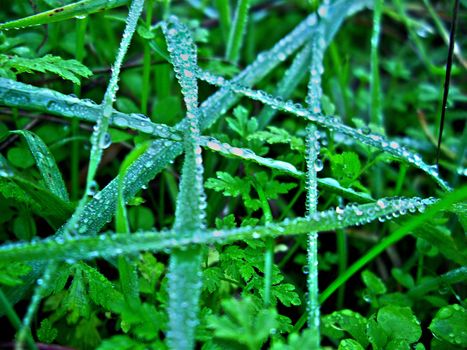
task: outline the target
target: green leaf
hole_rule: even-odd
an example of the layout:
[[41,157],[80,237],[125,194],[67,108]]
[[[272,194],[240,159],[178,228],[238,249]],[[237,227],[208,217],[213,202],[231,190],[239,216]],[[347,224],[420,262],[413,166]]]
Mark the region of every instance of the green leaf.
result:
[[23,284],[23,281],[21,277],[27,275],[31,270],[31,266],[23,263],[17,262],[11,262],[9,263],[0,264],[0,284],[10,286],[14,286]]
[[344,185],[348,184],[355,178],[357,178],[360,173],[361,167],[360,161],[358,156],[356,153],[347,151],[340,154],[335,154],[331,156],[331,169],[334,176],[341,181]]
[[408,289],[410,289],[414,287],[415,283],[413,278],[409,273],[405,272],[398,268],[394,268],[390,271],[393,276],[397,281],[399,283]]
[[356,341],[352,339],[343,339],[339,344],[338,350],[364,350],[364,347],[363,347]]
[[48,318],[47,318],[41,321],[41,323],[40,327],[37,331],[37,334],[39,341],[47,344],[51,344],[54,341],[58,334],[58,330],[52,326],[52,324]]
[[378,295],[386,293],[387,290],[385,285],[382,280],[369,270],[366,270],[362,272],[362,279],[364,283],[367,287],[373,294]]
[[222,306],[226,315],[220,316],[210,316],[208,319],[208,326],[214,330],[214,336],[220,339],[229,341],[245,347],[248,349],[259,349],[268,338],[270,334],[277,326],[276,318],[277,314],[275,310],[259,309],[252,300],[251,298],[245,298],[241,300],[230,299],[222,301]]
[[34,163],[34,158],[30,155],[32,154],[25,149],[26,148],[20,147],[10,147],[7,153],[7,158],[10,163],[15,166],[19,168],[25,169],[30,167],[35,164]]
[[240,138],[246,139],[249,135],[255,132],[257,128],[257,122],[255,118],[249,119],[249,113],[247,109],[242,106],[237,106],[233,112],[235,118],[228,117],[226,120],[229,128],[236,132]]
[[334,339],[340,339],[345,336],[344,332],[346,332],[360,343],[366,347],[368,344],[368,340],[366,334],[367,320],[360,314],[350,310],[346,309],[344,310],[336,311],[329,315],[322,317],[322,333]]
[[413,315],[412,310],[408,307],[402,307],[393,305],[389,305],[379,309],[377,316],[377,322],[384,330],[390,339],[399,340],[404,340],[410,343],[417,342],[421,335],[421,331],[420,324],[416,317]]
[[301,334],[293,333],[288,336],[287,343],[285,343],[281,340],[275,341],[270,350],[296,350],[311,349],[311,347],[314,343],[313,338],[313,332],[309,329],[305,329]]
[[5,68],[10,70],[16,74],[39,72],[56,74],[62,78],[71,81],[75,84],[80,84],[80,77],[87,78],[93,74],[88,68],[78,61],[73,59],[66,60],[58,56],[54,56],[49,54],[39,58],[27,58],[15,56],[9,56],[0,54],[0,64]]
[[268,131],[258,131],[248,136],[247,140],[257,140],[271,144],[290,144],[290,148],[293,150],[304,150],[304,143],[302,139],[298,137],[292,136],[287,130],[283,129],[273,126],[268,126]]
[[80,268],[76,268],[75,271],[73,280],[69,289],[66,297],[64,301],[66,308],[69,313],[67,317],[68,322],[73,324],[77,323],[80,318],[89,318],[91,310],[83,278],[83,274]]
[[26,130],[18,130],[10,132],[22,136],[26,141],[32,154],[46,186],[51,192],[60,198],[65,201],[69,201],[68,193],[64,181],[53,156],[43,141],[35,134]]
[[0,24],[0,30],[15,28],[22,28],[61,21],[77,17],[81,17],[108,8],[108,9],[126,4],[130,0],[114,0],[110,2],[107,0],[83,0],[68,5],[20,19]]
[[382,350],[388,341],[388,337],[386,333],[379,323],[377,323],[375,314],[368,319],[366,332],[369,341],[372,345],[375,350]]
[[436,314],[429,327],[433,335],[450,343],[462,347],[467,347],[467,334],[466,330],[467,320],[467,312],[465,308],[457,303],[453,305],[449,305],[440,309]]

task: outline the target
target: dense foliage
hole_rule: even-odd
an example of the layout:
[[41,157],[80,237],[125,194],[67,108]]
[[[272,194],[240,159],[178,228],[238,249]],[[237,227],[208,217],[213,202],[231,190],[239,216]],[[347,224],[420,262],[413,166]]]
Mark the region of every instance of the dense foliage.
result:
[[[0,345],[9,348],[47,349],[50,343],[70,349],[319,349],[461,349],[467,347],[466,277],[467,273],[465,158],[466,68],[463,50],[467,40],[461,24],[456,39],[439,165],[435,165],[453,3],[424,0],[271,0],[178,0],[32,0],[6,2],[0,9],[0,173]],[[467,18],[467,1],[461,1],[457,14],[461,22]]]

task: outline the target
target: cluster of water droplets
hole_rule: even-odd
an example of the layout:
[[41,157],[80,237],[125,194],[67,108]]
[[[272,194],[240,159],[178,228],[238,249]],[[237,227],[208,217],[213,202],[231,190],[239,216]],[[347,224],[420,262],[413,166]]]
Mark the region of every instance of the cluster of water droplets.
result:
[[[186,116],[188,123],[188,127],[185,134],[185,162],[183,170],[181,186],[195,186],[195,198],[186,198],[182,195],[178,198],[184,201],[191,200],[193,209],[199,213],[199,221],[204,228],[205,222],[205,210],[207,206],[206,197],[203,185],[203,173],[202,150],[200,144],[200,130],[199,123],[200,115],[198,105],[198,91],[197,78],[195,73],[197,65],[197,50],[190,32],[186,26],[179,22],[176,17],[172,16],[162,26],[167,42],[168,48],[176,76],[180,84],[187,111]],[[177,211],[178,215],[186,215],[181,212],[187,205],[187,203],[178,202]],[[189,179],[194,175],[194,183]],[[185,189],[190,192],[194,189]]]
[[275,169],[286,172],[294,176],[298,177],[302,177],[303,175],[302,171],[297,170],[295,166],[287,162],[275,160],[276,159],[267,158],[259,156],[249,149],[232,146],[228,143],[222,142],[213,137],[203,136],[200,139],[200,144],[205,147],[211,150],[225,155],[252,161],[270,168]]

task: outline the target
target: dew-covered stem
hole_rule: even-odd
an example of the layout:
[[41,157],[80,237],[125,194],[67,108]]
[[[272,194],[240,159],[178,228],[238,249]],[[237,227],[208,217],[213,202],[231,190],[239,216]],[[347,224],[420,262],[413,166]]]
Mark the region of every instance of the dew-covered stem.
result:
[[[320,346],[320,308],[318,300],[319,291],[318,276],[318,232],[312,231],[308,234],[307,245],[307,275],[308,298],[307,302],[308,318],[308,324],[311,334],[312,347],[318,349]],[[306,177],[306,214],[309,218],[317,212],[318,199],[317,172],[322,169],[322,164],[319,158],[320,145],[319,134],[315,125],[310,122],[306,129],[306,149],[305,153],[307,170]],[[323,58],[325,46],[324,38],[321,31],[317,30],[313,38],[311,45],[311,52],[310,79],[308,84],[307,103],[309,111],[314,114],[321,114],[321,100],[322,96],[321,77],[324,71],[323,62]]]

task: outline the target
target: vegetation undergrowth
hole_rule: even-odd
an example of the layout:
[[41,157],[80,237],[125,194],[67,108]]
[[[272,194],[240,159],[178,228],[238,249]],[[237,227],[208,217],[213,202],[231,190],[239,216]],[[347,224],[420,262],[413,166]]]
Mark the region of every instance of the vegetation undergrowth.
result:
[[[467,347],[465,282],[467,278],[465,156],[466,62],[461,51],[466,40],[461,33],[449,36],[450,4],[415,0],[229,1],[111,0],[36,0],[6,4],[0,12],[0,236],[0,315],[2,323],[1,347],[47,349],[50,343],[74,349],[388,349],[459,349]],[[457,17],[465,19],[467,4],[463,0],[453,8]],[[438,151],[438,134],[443,137]],[[448,67],[444,67],[449,46]]]

